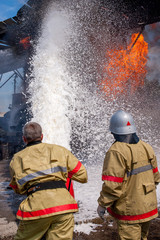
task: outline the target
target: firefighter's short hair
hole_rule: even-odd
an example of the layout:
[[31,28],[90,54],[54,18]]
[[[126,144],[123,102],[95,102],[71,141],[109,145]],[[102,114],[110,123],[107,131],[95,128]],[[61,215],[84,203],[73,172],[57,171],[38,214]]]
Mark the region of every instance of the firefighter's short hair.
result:
[[42,133],[42,129],[41,127],[38,123],[34,122],[29,122],[25,124],[23,128],[23,135],[26,139],[28,142],[37,141],[35,140],[40,140],[41,138]]

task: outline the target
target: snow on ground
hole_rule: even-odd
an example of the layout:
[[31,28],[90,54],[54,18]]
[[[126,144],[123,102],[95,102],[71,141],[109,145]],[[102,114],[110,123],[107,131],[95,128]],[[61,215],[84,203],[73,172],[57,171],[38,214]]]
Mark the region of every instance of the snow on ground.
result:
[[78,213],[75,216],[75,220],[78,221],[82,221],[92,219],[96,217],[97,217],[97,207],[98,203],[97,200],[99,196],[100,191],[102,184],[101,178],[102,166],[89,166],[85,168],[87,168],[88,176],[88,183],[84,184],[79,184],[81,183],[74,182],[75,196],[76,200],[78,201],[79,209],[80,209]]
[[101,176],[102,170],[102,166],[93,164],[95,165],[91,166],[86,166],[86,167],[88,174],[88,182],[84,184],[79,184],[81,183],[74,182],[74,188],[76,201],[78,202],[79,208],[79,212],[74,215],[75,219],[75,223],[82,222],[82,224],[75,224],[75,231],[80,232],[85,232],[83,233],[89,234],[92,229],[92,232],[97,225],[92,223],[85,223],[88,221],[94,218],[98,217],[97,210],[98,203],[97,201],[102,185]]
[[91,233],[89,232],[96,232],[95,228],[98,226],[100,226],[100,224],[96,224],[89,222],[87,223],[75,224],[74,231],[76,232],[80,232],[78,233],[82,232],[88,235]]

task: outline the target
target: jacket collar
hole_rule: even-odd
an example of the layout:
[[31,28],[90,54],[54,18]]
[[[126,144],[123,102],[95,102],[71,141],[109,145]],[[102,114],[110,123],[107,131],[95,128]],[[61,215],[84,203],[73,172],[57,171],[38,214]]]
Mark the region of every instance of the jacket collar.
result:
[[39,141],[33,141],[28,143],[26,146],[27,147],[35,145],[41,143],[41,140],[37,140]]
[[132,133],[134,134],[121,135],[113,134],[116,141],[121,142],[127,143],[130,144],[135,144],[139,142],[139,137],[135,134],[137,133]]

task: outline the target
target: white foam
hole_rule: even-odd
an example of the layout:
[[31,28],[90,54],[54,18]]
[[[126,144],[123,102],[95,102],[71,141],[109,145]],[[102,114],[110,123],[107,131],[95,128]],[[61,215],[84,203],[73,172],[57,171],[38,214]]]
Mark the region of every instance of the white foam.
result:
[[58,144],[70,149],[69,145],[71,133],[71,127],[70,122],[67,116],[69,107],[71,103],[72,96],[72,92],[68,86],[69,78],[66,69],[66,64],[63,58],[63,50],[67,37],[69,33],[68,26],[69,22],[67,16],[64,11],[58,12],[54,8],[46,17],[43,24],[44,28],[42,34],[36,47],[36,53],[32,59],[33,73],[33,78],[29,85],[29,89],[31,96],[33,118],[32,120],[40,123],[43,129],[44,137],[45,142]]

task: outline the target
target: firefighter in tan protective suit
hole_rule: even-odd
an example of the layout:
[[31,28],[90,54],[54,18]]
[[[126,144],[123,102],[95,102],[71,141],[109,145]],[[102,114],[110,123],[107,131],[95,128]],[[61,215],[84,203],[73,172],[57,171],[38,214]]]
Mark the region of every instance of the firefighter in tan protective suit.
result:
[[76,202],[67,189],[65,184],[68,177],[81,183],[87,183],[87,173],[85,168],[82,164],[70,151],[63,147],[57,145],[44,143],[40,142],[43,138],[41,126],[34,122],[29,122],[24,126],[23,133],[23,137],[24,141],[27,145],[25,149],[15,154],[10,164],[10,170],[12,179],[10,185],[16,193],[23,194],[27,194],[28,197],[20,204],[17,214],[17,218],[21,220],[19,226],[15,239],[16,240],[40,240],[44,234],[48,240],[54,239],[55,240],[61,239],[72,240],[73,236],[74,222],[73,213],[78,211],[78,207]]
[[100,217],[104,219],[105,210],[116,219],[118,228],[119,239],[124,240],[146,240],[148,234],[150,221],[158,216],[156,190],[156,186],[160,181],[160,175],[158,171],[156,157],[152,148],[150,145],[140,140],[139,139],[136,134],[136,128],[133,119],[131,115],[119,109],[111,118],[110,123],[110,132],[114,135],[115,141],[106,154],[104,161],[102,176],[103,183],[101,192],[98,201],[99,205],[97,211]]

